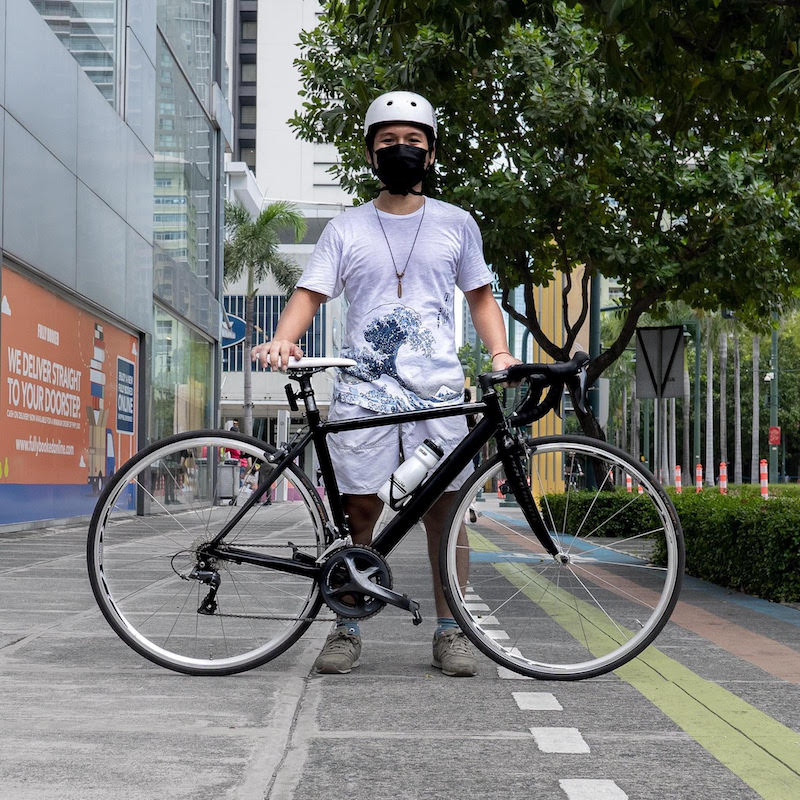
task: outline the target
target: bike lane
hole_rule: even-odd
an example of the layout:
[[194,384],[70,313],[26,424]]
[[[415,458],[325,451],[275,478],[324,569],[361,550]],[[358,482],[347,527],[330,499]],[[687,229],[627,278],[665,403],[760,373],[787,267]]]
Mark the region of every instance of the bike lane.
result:
[[[642,655],[614,672],[662,711],[728,769],[768,800],[785,800],[800,797],[800,733],[744,699],[735,690],[735,682],[727,689],[719,682],[704,678],[683,663],[695,650],[707,651],[710,644],[795,688],[800,682],[800,611],[721,589],[688,576],[668,626]],[[538,596],[529,587],[537,577],[522,564],[515,565],[512,573],[506,564],[496,567],[535,602]],[[625,583],[616,578],[617,589],[650,605],[655,596],[631,582]],[[503,510],[486,513],[492,527],[513,529],[520,520]],[[695,646],[678,656],[678,628],[698,636]],[[759,632],[768,629],[793,647]],[[598,617],[597,626],[608,630],[608,623]],[[668,648],[678,657],[672,657],[663,652]],[[789,693],[796,699],[799,693],[793,688]],[[599,617],[593,609],[587,609],[587,614]],[[520,546],[520,537],[513,537],[514,544]],[[593,571],[602,579],[602,568]],[[750,628],[737,621],[746,619]]]

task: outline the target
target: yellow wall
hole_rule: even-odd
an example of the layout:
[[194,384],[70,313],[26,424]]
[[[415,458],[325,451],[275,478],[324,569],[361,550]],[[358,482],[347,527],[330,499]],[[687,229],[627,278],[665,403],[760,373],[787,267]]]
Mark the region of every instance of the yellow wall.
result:
[[[563,342],[564,328],[562,297],[563,277],[561,273],[557,273],[555,278],[548,285],[535,288],[534,290],[540,326],[547,337],[556,342]],[[544,460],[538,459],[539,475],[530,475],[533,495],[538,497],[543,492],[562,491],[564,487],[561,458],[554,455]],[[534,437],[563,433],[563,419],[552,412],[531,425],[530,435]],[[528,352],[528,360],[533,363],[549,363],[553,361],[532,338],[528,339],[532,345]],[[580,283],[573,278],[573,283]],[[574,302],[571,294],[570,301]]]

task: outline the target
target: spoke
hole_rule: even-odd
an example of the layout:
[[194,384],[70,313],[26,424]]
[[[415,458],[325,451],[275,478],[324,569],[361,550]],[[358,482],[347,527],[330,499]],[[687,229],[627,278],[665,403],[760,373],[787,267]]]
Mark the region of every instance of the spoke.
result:
[[[655,610],[655,606],[647,602],[643,599],[612,582],[600,575],[598,575],[580,564],[575,564],[573,569],[580,569],[588,576],[597,583],[605,585],[614,593],[634,601],[652,611]],[[649,589],[643,587],[647,591],[656,592],[659,596],[663,595],[663,589],[659,592],[654,589]]]
[[165,646],[171,637],[178,622],[187,604],[192,593],[192,589],[190,588],[186,595],[184,602],[179,612],[175,615],[175,619],[166,638],[163,641],[162,646]]
[[[601,493],[609,480],[609,470],[604,468],[604,478],[602,484],[597,489],[590,505],[585,515],[574,536],[578,538],[582,529]],[[594,472],[596,471],[587,463],[587,475],[590,468]]]
[[[226,569],[243,614],[247,614],[247,609],[245,606],[244,601],[239,590],[239,587],[236,579],[229,568]],[[257,643],[259,638],[256,633],[252,620],[248,620],[248,624],[250,628],[253,640]],[[256,600],[252,593],[248,592],[249,596]],[[265,612],[270,610],[264,606]]]
[[[601,611],[623,636],[623,641],[626,640],[626,631],[624,631],[610,615],[584,582],[581,579],[572,568],[571,565],[567,565],[570,572],[575,578],[587,594],[593,601],[598,609]],[[577,609],[577,604],[576,606],[576,610],[582,621],[583,617]]]
[[543,483],[537,459],[534,463],[541,496],[544,502],[552,527],[553,532],[556,533],[556,527],[551,508],[547,499],[547,492]]
[[[540,577],[540,573],[535,576],[537,577],[532,578],[523,586],[519,588],[510,596],[506,599],[498,606],[488,612],[492,615],[496,615],[503,607],[516,598],[519,594],[524,593],[524,591]],[[554,566],[553,564],[548,566]]]
[[[621,552],[616,547],[598,542],[593,542],[591,547],[586,550],[581,550],[575,554],[578,556],[583,557],[597,550],[603,549],[617,553]],[[621,539],[615,542],[616,546],[644,537],[649,536],[655,533],[664,532],[664,526],[646,531],[627,537]]]
[[[543,548],[540,542],[534,537],[527,536],[504,523],[500,520],[490,517],[494,523],[506,529],[516,536],[528,542],[542,550]],[[521,521],[520,524],[524,525],[527,524]]]
[[586,540],[615,517],[626,509],[633,503],[645,497],[645,495],[637,495],[627,503],[612,514],[581,539]]

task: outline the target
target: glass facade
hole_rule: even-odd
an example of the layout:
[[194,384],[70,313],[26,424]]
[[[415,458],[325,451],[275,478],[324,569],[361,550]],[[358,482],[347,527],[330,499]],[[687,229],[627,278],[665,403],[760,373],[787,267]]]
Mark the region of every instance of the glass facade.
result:
[[224,38],[225,3],[218,0],[157,0],[156,73],[156,109],[153,224],[154,232],[154,292],[156,299],[152,354],[152,399],[149,436],[153,439],[191,429],[214,427],[216,349],[211,337],[199,331],[213,332],[212,322],[217,319],[218,265],[215,242],[218,221],[216,211],[221,190],[218,136],[210,117],[215,48],[224,51],[223,39],[215,40],[214,11],[216,5],[218,21],[223,27],[215,34]]
[[32,4],[113,107],[118,107],[119,94],[122,35],[124,31],[124,5],[122,0],[31,0]]
[[212,286],[211,222],[212,218],[214,133],[209,120],[160,36],[157,41],[158,70],[157,75],[158,108],[155,149],[154,235],[155,257],[155,285],[162,285],[177,265],[184,265],[207,286]]
[[213,54],[212,47],[212,0],[158,0],[157,11],[157,21],[162,34],[170,44],[197,95],[207,107],[210,102],[210,90],[212,79]]
[[152,386],[150,416],[151,437],[155,439],[188,430],[213,427],[212,413],[213,361],[213,350],[211,342],[159,306],[155,306],[152,354]]

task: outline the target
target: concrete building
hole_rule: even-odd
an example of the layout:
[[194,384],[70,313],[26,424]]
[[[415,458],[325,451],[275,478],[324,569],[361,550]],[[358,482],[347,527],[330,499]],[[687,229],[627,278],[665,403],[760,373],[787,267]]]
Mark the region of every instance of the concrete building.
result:
[[[321,9],[313,0],[289,3],[278,0],[236,0],[227,48],[232,65],[231,99],[235,117],[233,153],[226,166],[228,199],[247,207],[254,217],[271,202],[282,199],[293,202],[306,219],[308,230],[300,244],[285,239],[281,251],[303,268],[327,222],[352,204],[328,169],[339,157],[334,145],[300,141],[287,121],[301,107],[300,78],[292,62],[301,54],[297,44],[301,30],[314,28]],[[243,369],[247,349],[243,340],[246,281],[225,285],[224,303],[236,335],[223,341],[221,411],[224,419],[244,416]],[[284,390],[286,375],[254,369],[252,387],[254,434],[274,443],[280,438],[277,427],[278,413],[289,411]],[[308,356],[336,355],[343,323],[343,300],[337,299],[323,304],[301,345]],[[271,338],[285,300],[275,283],[269,279],[259,286],[256,300],[256,342]],[[330,399],[331,377],[323,373],[314,382],[318,405],[326,412]],[[300,425],[303,418],[297,415],[292,424]]]
[[147,441],[185,429],[218,424],[223,154],[233,138],[224,64],[225,0],[88,0],[82,3],[0,0],[0,245],[2,252],[0,335],[0,526],[89,515],[106,477]]

